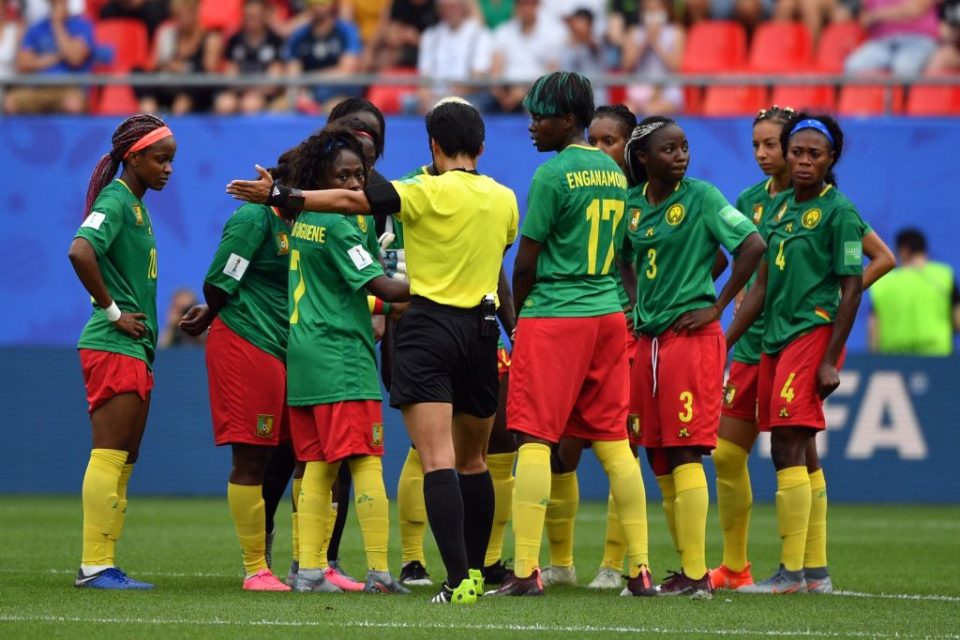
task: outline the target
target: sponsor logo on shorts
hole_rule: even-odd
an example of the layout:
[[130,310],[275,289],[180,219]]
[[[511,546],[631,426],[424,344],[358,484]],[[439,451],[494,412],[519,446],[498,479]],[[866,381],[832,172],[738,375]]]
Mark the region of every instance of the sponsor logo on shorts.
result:
[[820,209],[811,209],[804,213],[801,218],[801,224],[808,229],[812,229],[817,226],[821,219],[822,215]]
[[790,416],[788,409],[785,406],[780,409],[778,416],[780,418],[789,418]]
[[629,226],[630,231],[634,232],[638,229],[641,216],[641,211],[638,209],[631,209],[631,214]]
[[678,433],[678,437],[681,438],[689,438],[692,436],[687,428],[681,428]]
[[289,254],[290,246],[289,235],[285,232],[278,232],[275,236],[278,251],[277,252],[277,256],[283,256]]
[[384,435],[382,423],[374,423],[372,426],[372,433],[371,446],[378,447],[383,446]]
[[268,439],[272,439],[274,435],[274,431],[275,417],[272,415],[260,414],[257,416],[256,435],[259,438]]
[[724,390],[724,403],[729,407],[733,405],[734,400],[736,393],[736,387],[728,384]]
[[666,222],[672,226],[675,226],[681,223],[685,216],[685,209],[682,204],[677,203],[668,208],[665,215]]
[[635,438],[640,436],[641,432],[641,427],[640,416],[637,414],[628,414],[628,430]]

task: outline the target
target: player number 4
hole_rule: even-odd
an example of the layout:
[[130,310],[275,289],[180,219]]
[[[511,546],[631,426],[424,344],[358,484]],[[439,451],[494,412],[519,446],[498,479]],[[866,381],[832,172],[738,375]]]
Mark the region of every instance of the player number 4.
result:
[[604,275],[608,273],[614,260],[616,251],[615,242],[616,232],[624,215],[625,205],[624,200],[604,200],[594,199],[586,209],[586,219],[590,224],[588,252],[588,274],[597,275],[597,259],[600,241],[600,231],[601,221],[609,221],[612,215],[613,221],[609,246],[602,267],[598,274]]
[[777,254],[775,260],[775,265],[782,271],[784,270],[786,265],[785,261],[784,246],[785,240],[780,240],[779,246]]
[[780,392],[780,397],[784,398],[788,403],[792,403],[795,396],[795,392],[792,386],[792,384],[795,378],[796,374],[795,372],[791,372],[788,376]]

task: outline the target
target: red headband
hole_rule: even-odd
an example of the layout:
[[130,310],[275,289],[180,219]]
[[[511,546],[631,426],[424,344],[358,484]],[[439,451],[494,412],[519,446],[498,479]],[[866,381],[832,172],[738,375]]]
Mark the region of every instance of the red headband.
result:
[[374,141],[373,137],[369,132],[361,130],[355,130],[354,133],[357,136],[361,136],[366,138],[372,141]]
[[157,129],[153,130],[146,134],[134,143],[123,156],[124,160],[133,153],[137,152],[151,145],[160,140],[173,135],[169,127],[164,126]]

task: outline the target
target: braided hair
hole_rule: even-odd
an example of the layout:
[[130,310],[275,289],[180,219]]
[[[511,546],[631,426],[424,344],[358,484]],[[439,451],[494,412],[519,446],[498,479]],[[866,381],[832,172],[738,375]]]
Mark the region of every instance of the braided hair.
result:
[[164,122],[157,117],[147,114],[137,114],[126,119],[117,127],[111,138],[112,146],[110,151],[102,156],[95,167],[89,182],[85,200],[84,217],[89,213],[100,192],[114,177],[124,162],[124,156],[133,144],[152,131],[166,126]]
[[632,132],[637,125],[636,115],[623,104],[618,104],[614,105],[605,105],[597,107],[594,113],[593,120],[597,120],[603,118],[607,118],[615,121],[621,125],[624,137],[629,138]]
[[760,122],[769,121],[783,125],[787,123],[796,113],[794,109],[790,107],[782,107],[774,105],[769,108],[765,108],[760,110],[754,120],[753,125],[759,124]]
[[328,120],[328,125],[339,125],[337,120],[363,112],[372,114],[379,124],[380,132],[371,132],[374,139],[377,160],[383,156],[386,132],[385,119],[382,112],[371,102],[365,98],[351,97],[340,102],[331,109]]
[[625,155],[627,170],[627,176],[632,185],[640,184],[649,180],[646,167],[638,158],[639,153],[648,149],[650,140],[655,132],[666,126],[677,123],[673,119],[662,116],[651,116],[644,119],[635,127],[625,148]]
[[781,144],[783,156],[787,159],[788,145],[792,130],[799,122],[809,119],[818,121],[825,126],[833,139],[831,145],[833,157],[824,182],[837,187],[837,179],[834,168],[840,160],[843,149],[844,139],[843,131],[836,120],[828,115],[800,112],[794,114],[784,125],[781,135]]
[[325,128],[314,134],[298,145],[289,167],[291,183],[304,190],[316,190],[328,188],[325,182],[327,176],[344,149],[355,153],[361,162],[365,176],[370,171],[363,152],[362,145],[352,130],[333,125]]

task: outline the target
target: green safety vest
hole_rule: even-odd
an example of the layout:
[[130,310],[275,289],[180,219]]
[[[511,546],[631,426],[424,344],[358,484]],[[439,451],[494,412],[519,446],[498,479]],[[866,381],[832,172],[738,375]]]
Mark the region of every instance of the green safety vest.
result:
[[879,335],[879,352],[887,354],[908,354],[932,356],[950,356],[953,347],[952,295],[954,284],[953,268],[945,264],[928,261],[923,267],[898,267],[875,283],[870,290],[871,298]]

